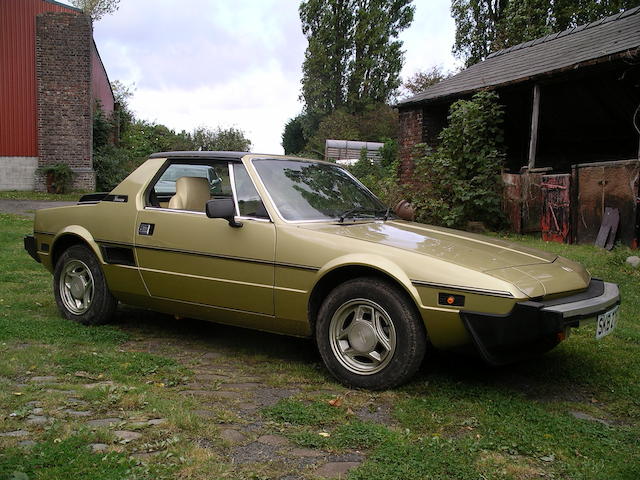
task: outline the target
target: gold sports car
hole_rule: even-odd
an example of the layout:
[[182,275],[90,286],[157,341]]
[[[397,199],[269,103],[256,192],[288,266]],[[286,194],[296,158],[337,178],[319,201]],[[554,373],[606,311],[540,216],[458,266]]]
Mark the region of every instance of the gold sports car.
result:
[[582,266],[562,257],[483,236],[400,220],[346,170],[332,163],[288,157],[231,152],[171,152],[154,154],[110,193],[84,195],[77,205],[36,211],[34,234],[24,238],[25,250],[53,274],[53,291],[62,316],[86,324],[107,323],[119,302],[184,317],[191,317],[273,332],[313,338],[329,371],[341,382],[354,387],[384,389],[406,382],[419,368],[428,350],[474,347],[485,360],[495,365],[549,350],[565,339],[570,329],[592,319],[596,324],[596,339],[605,336],[615,328],[620,300],[617,285],[592,278]]

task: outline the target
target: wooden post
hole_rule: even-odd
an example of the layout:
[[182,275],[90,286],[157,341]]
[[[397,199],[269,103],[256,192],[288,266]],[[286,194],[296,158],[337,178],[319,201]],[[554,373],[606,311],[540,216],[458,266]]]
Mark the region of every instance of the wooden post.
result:
[[528,167],[529,171],[535,167],[535,162],[537,151],[538,125],[539,121],[540,99],[540,84],[535,84],[533,88],[533,101],[532,106],[531,127],[529,151],[528,162]]

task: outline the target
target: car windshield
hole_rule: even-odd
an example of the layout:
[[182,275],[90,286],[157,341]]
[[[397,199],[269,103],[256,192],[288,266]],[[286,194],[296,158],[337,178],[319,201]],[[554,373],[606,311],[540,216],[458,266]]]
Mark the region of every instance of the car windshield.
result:
[[296,221],[336,220],[371,218],[386,218],[388,210],[378,199],[339,166],[308,161],[265,159],[256,159],[253,163],[256,169],[278,210],[285,220]]

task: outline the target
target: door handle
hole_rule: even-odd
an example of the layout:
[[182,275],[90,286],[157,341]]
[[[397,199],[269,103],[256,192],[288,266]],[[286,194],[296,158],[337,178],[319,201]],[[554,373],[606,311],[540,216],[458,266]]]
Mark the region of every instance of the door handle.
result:
[[153,235],[155,225],[150,223],[141,223],[139,226],[138,230],[138,234],[142,236],[149,236]]

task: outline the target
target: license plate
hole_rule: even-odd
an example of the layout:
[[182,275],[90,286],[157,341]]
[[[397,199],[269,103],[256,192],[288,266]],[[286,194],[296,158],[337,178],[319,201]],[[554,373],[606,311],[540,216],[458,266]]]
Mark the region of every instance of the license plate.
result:
[[603,314],[598,315],[597,319],[596,334],[596,339],[599,339],[611,333],[615,329],[617,322],[618,318],[619,306],[615,306],[614,308],[608,311]]

